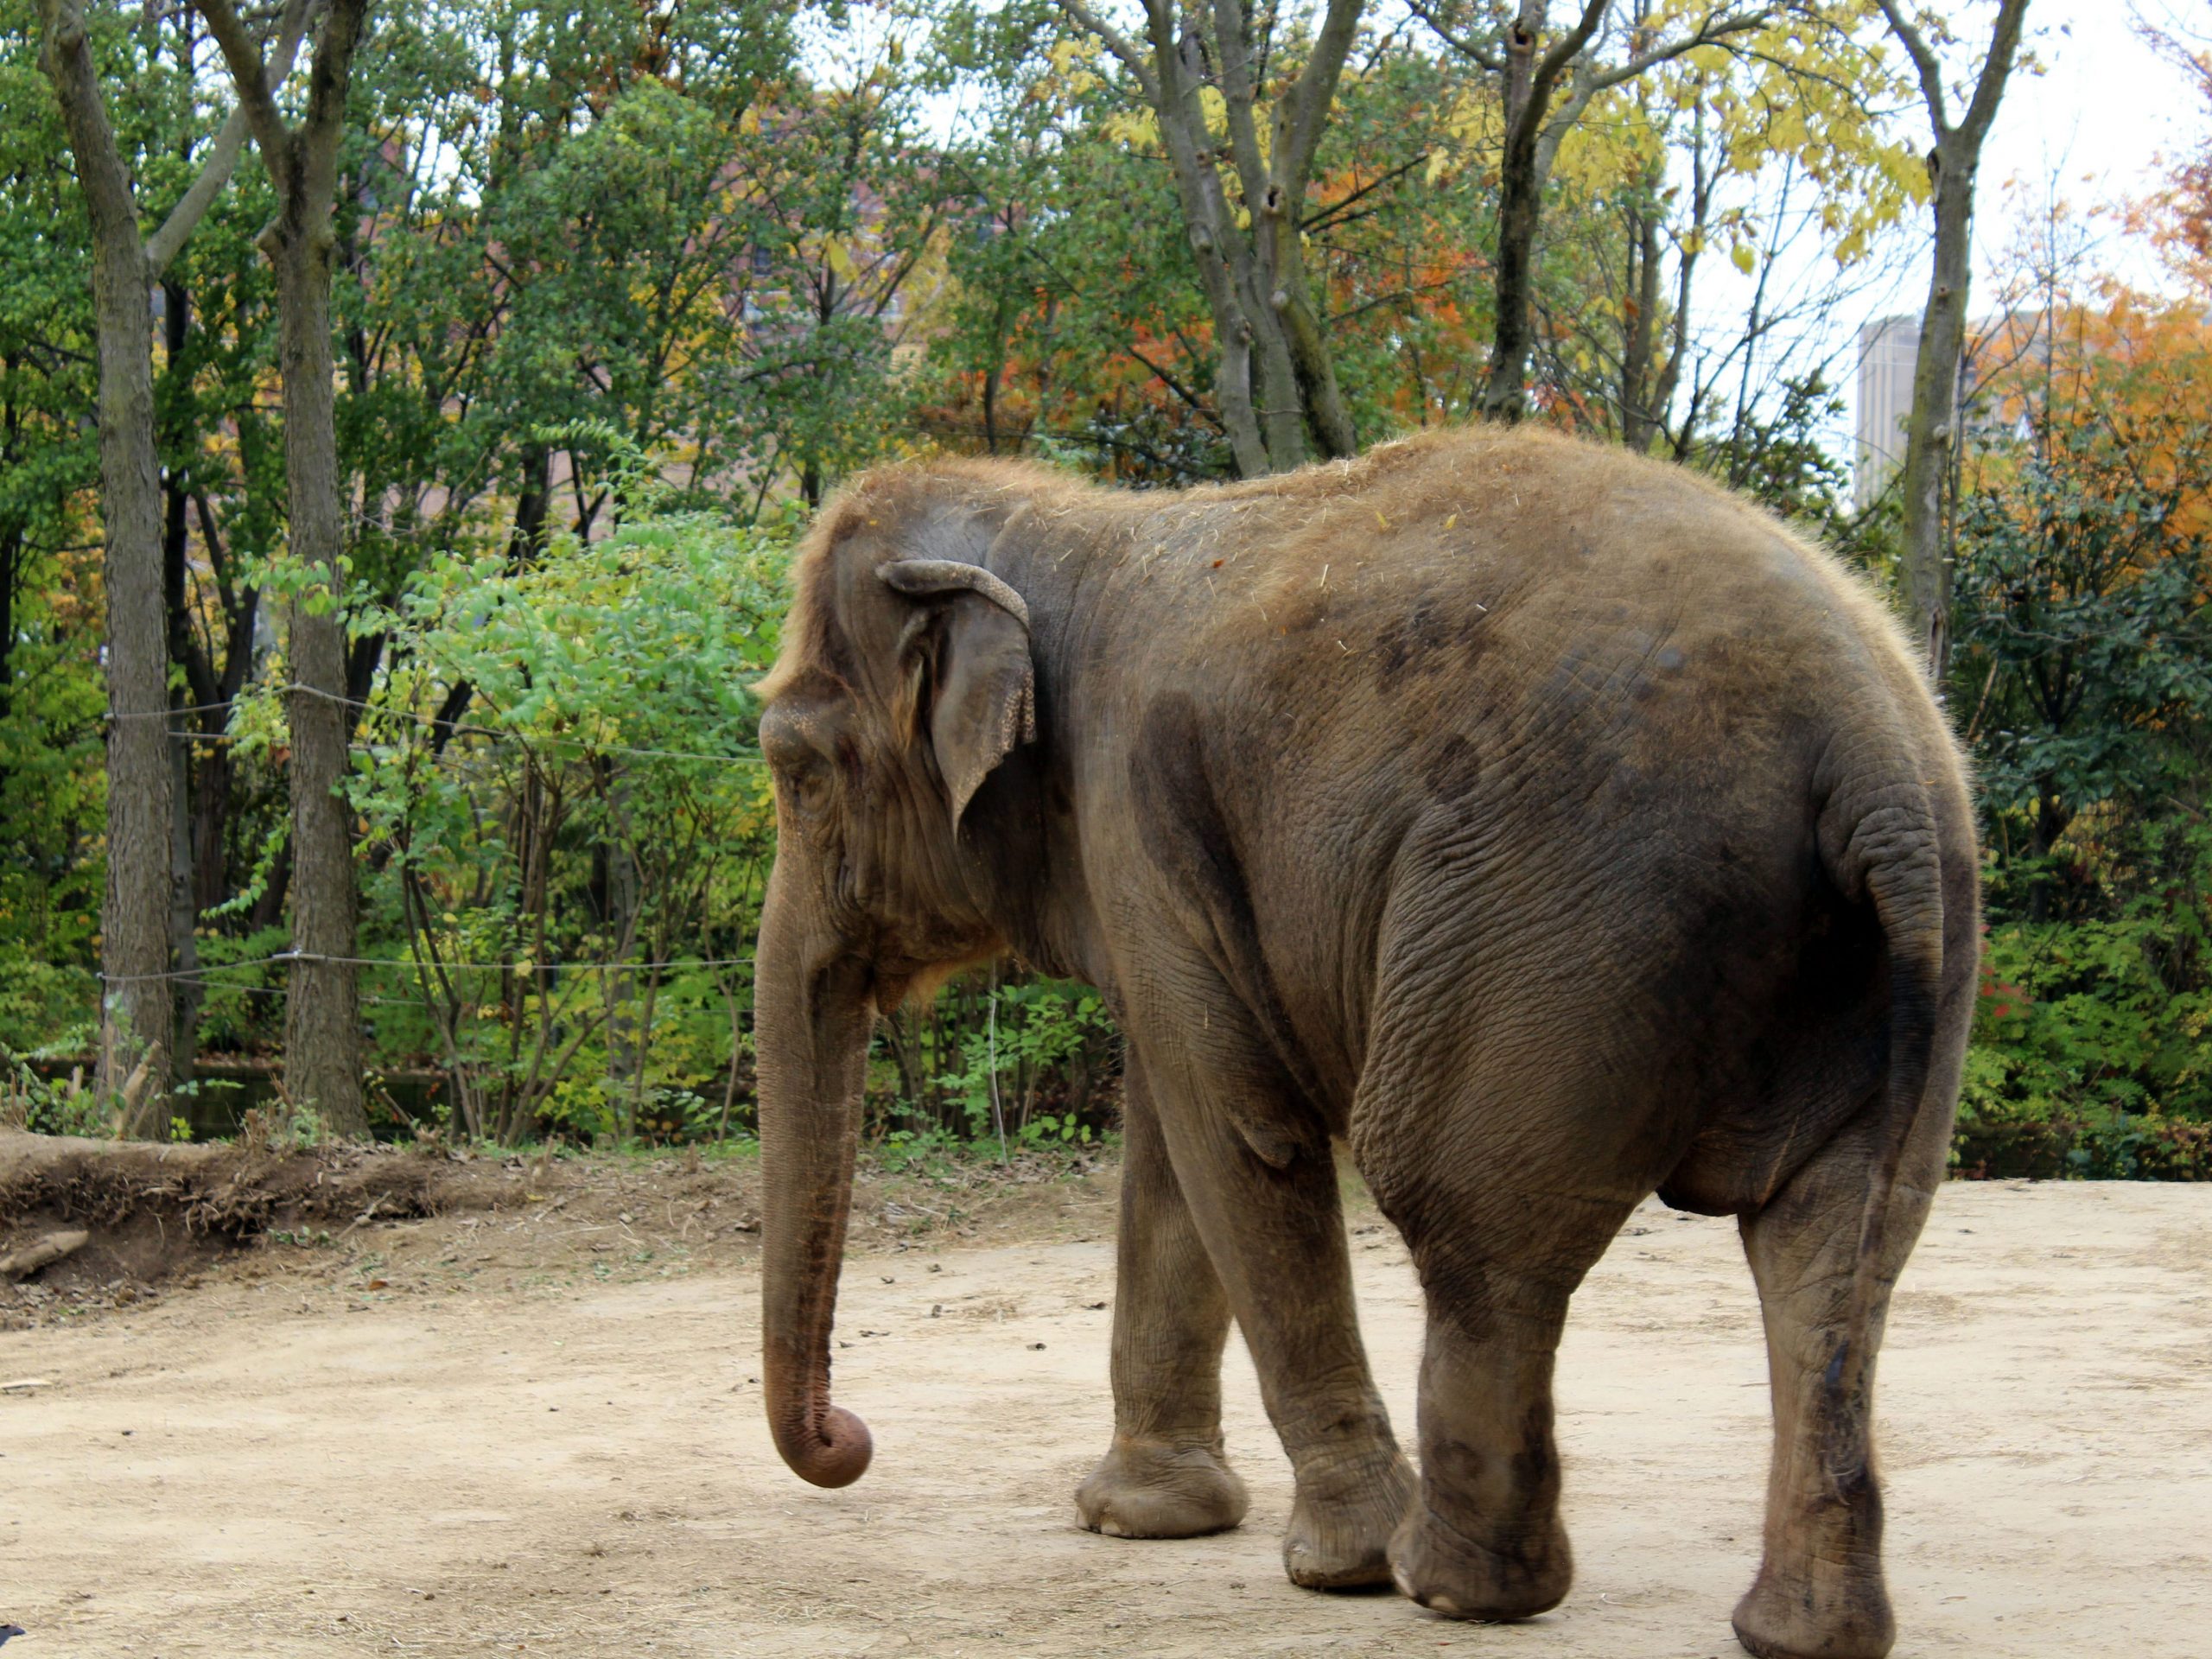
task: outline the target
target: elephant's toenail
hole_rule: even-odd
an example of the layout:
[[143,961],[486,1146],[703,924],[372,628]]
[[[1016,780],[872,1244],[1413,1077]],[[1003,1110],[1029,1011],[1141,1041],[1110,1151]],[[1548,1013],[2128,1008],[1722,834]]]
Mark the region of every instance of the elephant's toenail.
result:
[[1394,1583],[1401,1593],[1410,1599],[1418,1599],[1409,1579],[1402,1569],[1393,1567],[1392,1575]]
[[1460,1609],[1457,1604],[1448,1599],[1440,1596],[1429,1598],[1424,1605],[1431,1610],[1443,1616],[1455,1618],[1460,1615]]

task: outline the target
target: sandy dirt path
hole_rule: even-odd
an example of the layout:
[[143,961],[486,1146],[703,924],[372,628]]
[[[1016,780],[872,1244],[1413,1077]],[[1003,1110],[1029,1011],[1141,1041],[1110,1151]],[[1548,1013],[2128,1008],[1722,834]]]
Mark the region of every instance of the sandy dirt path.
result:
[[[1099,1539],[1074,1529],[1068,1494],[1106,1440],[1110,1242],[1096,1206],[1041,1243],[868,1253],[847,1271],[838,1396],[869,1419],[879,1448],[871,1474],[841,1493],[804,1488],[777,1464],[760,1420],[753,1279],[741,1272],[560,1289],[404,1294],[222,1283],[83,1328],[0,1335],[0,1382],[36,1376],[51,1386],[0,1395],[0,1616],[29,1628],[8,1659],[524,1653],[554,1656],[1132,1655],[1489,1655],[1625,1659],[1736,1654],[1726,1618],[1754,1567],[1768,1411],[1752,1293],[1730,1224],[1642,1210],[1578,1298],[1560,1368],[1560,1426],[1578,1583],[1558,1612],[1515,1628],[1446,1624],[1391,1596],[1319,1597],[1288,1586],[1276,1560],[1290,1485],[1241,1350],[1229,1360],[1229,1440],[1255,1500],[1244,1529],[1214,1539],[1145,1544]],[[1894,1314],[1881,1391],[1901,1655],[2202,1656],[2212,1640],[2212,1188],[1956,1184],[1945,1190]],[[1355,1256],[1367,1335],[1396,1421],[1408,1430],[1420,1326],[1415,1288],[1395,1234],[1356,1216]]]

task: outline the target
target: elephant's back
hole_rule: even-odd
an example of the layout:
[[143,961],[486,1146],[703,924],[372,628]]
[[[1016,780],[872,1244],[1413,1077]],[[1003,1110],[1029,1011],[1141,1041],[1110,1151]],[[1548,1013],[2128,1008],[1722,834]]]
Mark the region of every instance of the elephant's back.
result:
[[1753,505],[1675,467],[1554,435],[1477,429],[1385,446],[1357,461],[1158,502],[1119,524],[1116,609],[1145,687],[1188,693],[1231,727],[1252,727],[1242,752],[1287,778],[1307,772],[1325,782],[1380,769],[1465,780],[1479,754],[1503,766],[1528,753],[1550,769],[1657,766],[1706,775],[1760,763],[1824,735],[1834,710],[1876,697],[1938,747],[1942,723],[1884,604],[1855,576]]

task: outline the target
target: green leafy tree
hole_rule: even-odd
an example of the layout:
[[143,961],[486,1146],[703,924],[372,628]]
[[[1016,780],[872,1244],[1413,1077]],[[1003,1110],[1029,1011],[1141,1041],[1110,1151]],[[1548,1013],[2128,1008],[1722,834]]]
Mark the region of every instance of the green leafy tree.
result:
[[[749,938],[772,842],[772,812],[755,744],[755,708],[745,687],[773,658],[785,534],[738,530],[712,518],[632,510],[612,534],[589,541],[563,531],[519,569],[497,556],[439,561],[417,576],[389,620],[399,663],[366,720],[366,752],[349,785],[378,868],[369,900],[394,966],[373,976],[383,996],[370,1027],[387,1056],[427,1047],[452,1077],[460,1128],[502,1140],[547,1126],[625,1135],[657,1118],[664,1096],[722,1071],[733,1087],[749,1001]],[[468,723],[455,730],[438,719],[450,686],[462,681],[476,688]]]

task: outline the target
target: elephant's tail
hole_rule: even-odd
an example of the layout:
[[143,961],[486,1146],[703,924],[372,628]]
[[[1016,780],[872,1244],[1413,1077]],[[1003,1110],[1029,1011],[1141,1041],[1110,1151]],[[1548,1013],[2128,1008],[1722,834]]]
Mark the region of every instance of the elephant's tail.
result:
[[1829,1363],[1826,1382],[1851,1408],[1866,1408],[1874,1339],[1870,1325],[1878,1288],[1885,1227],[1898,1172],[1930,1081],[1939,1023],[1944,960],[1944,902],[1938,823],[1928,786],[1914,760],[1918,746],[1909,740],[1870,742],[1853,743],[1862,764],[1847,768],[1821,818],[1822,860],[1844,893],[1871,901],[1885,938],[1891,991],[1887,1079],[1873,1126],[1873,1160],[1863,1203],[1844,1339]]

